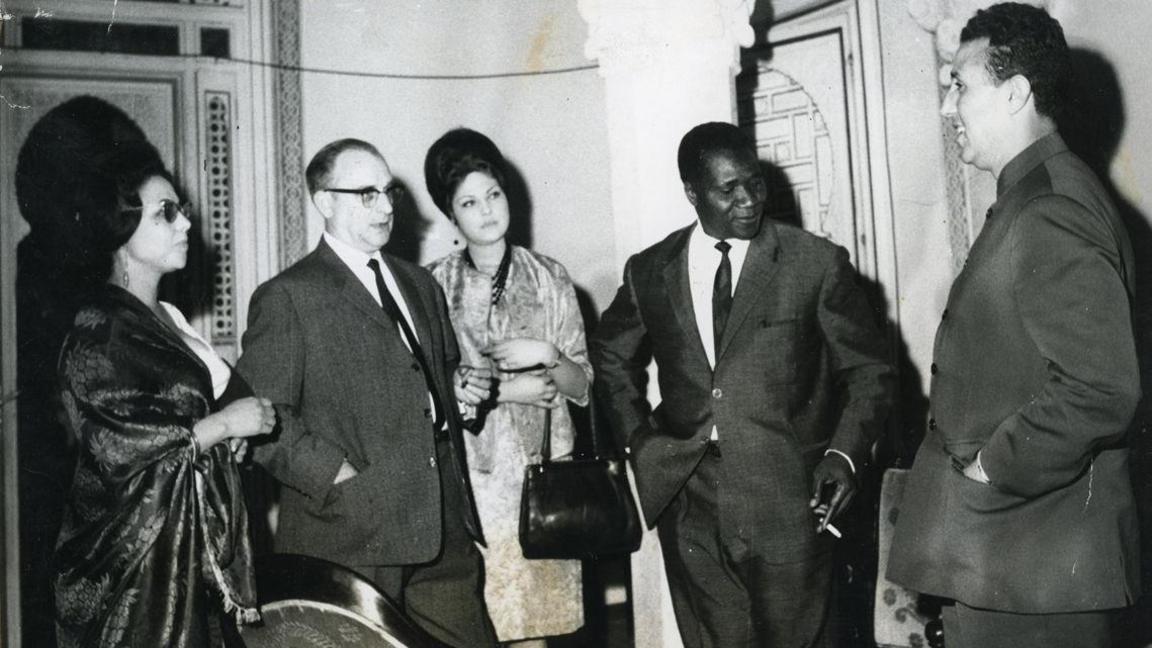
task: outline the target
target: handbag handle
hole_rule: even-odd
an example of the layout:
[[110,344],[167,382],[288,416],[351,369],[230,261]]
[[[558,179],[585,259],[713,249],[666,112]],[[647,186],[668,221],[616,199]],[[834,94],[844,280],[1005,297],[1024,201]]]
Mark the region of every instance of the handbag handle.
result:
[[[600,427],[597,421],[597,412],[594,398],[590,397],[587,408],[588,412],[588,420],[591,438],[591,448],[593,457],[599,458],[604,456],[602,442],[600,434]],[[551,463],[551,432],[552,408],[545,408],[544,428],[541,445],[541,456],[542,464]]]
[[552,411],[549,407],[545,409],[544,427],[541,448],[541,458],[542,464],[546,464],[551,463],[551,423]]
[[591,449],[594,457],[600,457],[604,456],[600,425],[598,421],[597,410],[595,403],[596,398],[592,395],[590,386],[590,395],[588,405],[588,416],[589,430],[591,437]]

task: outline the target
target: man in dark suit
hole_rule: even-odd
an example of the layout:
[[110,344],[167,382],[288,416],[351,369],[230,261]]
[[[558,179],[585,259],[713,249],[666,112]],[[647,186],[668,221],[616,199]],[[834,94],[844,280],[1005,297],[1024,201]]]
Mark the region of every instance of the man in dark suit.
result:
[[483,602],[482,559],[473,541],[483,541],[468,480],[456,401],[474,404],[487,397],[490,382],[486,372],[458,366],[458,349],[441,290],[427,271],[380,251],[390,237],[397,186],[382,155],[367,142],[345,138],[323,147],[310,162],[306,174],[313,202],[326,221],[324,237],[312,253],[259,288],[253,296],[238,369],[257,392],[278,405],[280,436],[271,444],[256,448],[255,456],[282,484],[276,551],[319,557],[347,566],[369,577],[419,624],[445,642],[458,647],[495,646],[496,640]]
[[[751,140],[732,124],[708,123],[689,130],[680,144],[678,163],[686,196],[700,220],[630,258],[625,267],[623,283],[591,342],[597,392],[615,432],[630,452],[646,522],[658,528],[681,638],[687,647],[826,646],[831,578],[829,523],[847,506],[887,410],[887,348],[844,250],[801,229],[764,219],[766,186]],[[655,358],[662,402],[653,412],[645,396],[645,369]]]
[[1068,50],[1060,24],[1037,7],[1003,3],[978,12],[964,27],[942,113],[954,123],[962,160],[997,177],[997,198],[959,276],[954,281],[935,342],[929,428],[913,465],[893,540],[888,578],[916,590],[956,601],[943,609],[947,648],[1108,647],[1115,610],[1131,603],[1139,595],[1137,530],[1125,435],[1140,394],[1131,318],[1133,255],[1127,234],[1104,188],[1085,164],[1068,150],[1055,129],[1059,85],[1067,73]]

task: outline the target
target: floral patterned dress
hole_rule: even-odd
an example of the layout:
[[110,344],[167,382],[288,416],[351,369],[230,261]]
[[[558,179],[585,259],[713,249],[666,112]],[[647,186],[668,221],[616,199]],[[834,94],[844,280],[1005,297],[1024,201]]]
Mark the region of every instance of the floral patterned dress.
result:
[[[480,434],[466,436],[470,477],[487,544],[484,552],[486,577],[485,600],[501,642],[571,633],[584,625],[580,561],[525,560],[518,539],[519,512],[524,466],[539,461],[545,409],[505,402],[486,414]],[[550,341],[592,379],[583,326],[574,288],[563,266],[554,260],[513,245],[504,294],[492,305],[492,278],[472,268],[461,250],[433,263],[429,268],[444,290],[461,351],[461,365],[491,367],[490,361],[479,352],[491,342],[524,337]],[[552,411],[552,452],[555,457],[571,452],[575,432],[566,407]],[[574,402],[587,405],[587,392]],[[503,380],[511,375],[496,373]]]
[[225,442],[200,453],[191,426],[217,408],[212,379],[206,366],[175,333],[129,292],[110,285],[92,306],[81,310],[63,347],[59,366],[65,410],[79,446],[79,457],[57,549],[56,602],[59,646],[193,647],[209,645],[208,610],[224,609],[242,623],[258,620],[246,514],[238,469]]

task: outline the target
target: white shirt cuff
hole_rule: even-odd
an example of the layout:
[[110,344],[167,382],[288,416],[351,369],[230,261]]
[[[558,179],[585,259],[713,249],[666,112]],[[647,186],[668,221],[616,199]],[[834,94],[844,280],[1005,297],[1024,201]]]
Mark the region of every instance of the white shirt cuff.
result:
[[981,454],[982,453],[978,452],[975,458],[974,462],[979,475],[985,484],[991,484],[990,480],[987,474],[983,468],[981,458]]
[[853,460],[845,453],[839,450],[831,448],[825,450],[824,457],[831,453],[835,453],[841,456],[848,462],[854,476],[856,473],[856,469]]

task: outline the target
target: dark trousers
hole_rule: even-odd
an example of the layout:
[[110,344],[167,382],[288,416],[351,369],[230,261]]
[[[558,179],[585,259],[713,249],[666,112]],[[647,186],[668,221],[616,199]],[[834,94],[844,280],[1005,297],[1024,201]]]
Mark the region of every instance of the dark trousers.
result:
[[458,648],[495,647],[498,641],[484,601],[484,571],[482,558],[463,522],[467,504],[459,483],[454,477],[450,446],[445,442],[437,442],[437,450],[443,498],[443,535],[442,550],[438,558],[432,562],[416,565],[372,566],[353,568],[371,579],[379,588],[400,605],[401,609],[418,625],[441,641]]
[[828,625],[831,601],[832,562],[830,554],[817,555],[800,562],[781,564],[767,561],[759,554],[753,538],[740,536],[733,530],[742,527],[739,520],[724,520],[717,495],[722,472],[722,458],[714,448],[705,455],[686,484],[657,523],[678,628],[686,648],[739,648],[743,647],[806,648],[831,646]]
[[944,637],[947,648],[1109,648],[1112,644],[1113,627],[1120,615],[1116,610],[1052,614],[1020,614],[979,609],[957,603],[943,606],[941,614],[944,625]]

